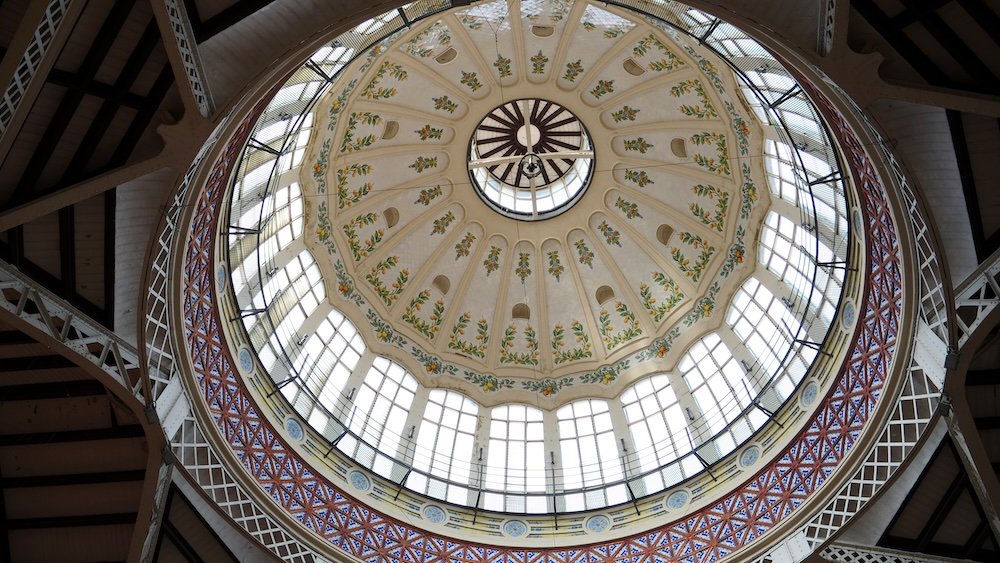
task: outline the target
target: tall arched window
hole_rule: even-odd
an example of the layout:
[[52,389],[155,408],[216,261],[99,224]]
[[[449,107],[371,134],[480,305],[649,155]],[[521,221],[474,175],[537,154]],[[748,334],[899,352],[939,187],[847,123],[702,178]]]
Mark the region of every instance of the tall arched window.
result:
[[[497,407],[492,410],[487,464],[485,472],[485,485],[488,490],[514,492],[546,492],[546,470],[548,459],[545,451],[543,414],[541,410],[525,405],[516,404]],[[525,503],[522,497],[487,492],[484,496],[484,508],[491,510],[504,510],[509,504]],[[545,498],[540,498],[541,510],[545,511]]]
[[[461,484],[469,484],[473,469],[474,450],[479,408],[475,402],[458,392],[436,389],[429,392],[422,419],[416,436],[417,440],[412,462],[415,469]],[[433,496],[462,504],[467,502],[468,489],[425,478],[425,486],[418,489]],[[413,487],[417,483],[407,483]]]

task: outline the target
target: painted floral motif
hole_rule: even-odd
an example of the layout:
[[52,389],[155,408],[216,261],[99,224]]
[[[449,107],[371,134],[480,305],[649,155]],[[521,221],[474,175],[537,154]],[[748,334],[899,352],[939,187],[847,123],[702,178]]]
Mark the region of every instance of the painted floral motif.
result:
[[512,75],[511,66],[511,59],[498,54],[497,59],[493,63],[493,65],[497,70],[499,77],[504,78]]
[[526,325],[523,332],[526,347],[526,351],[522,352],[513,350],[517,332],[516,325],[511,324],[505,329],[503,337],[500,343],[500,351],[499,358],[501,364],[530,365],[538,365],[539,345],[535,331],[531,325]]
[[[753,206],[759,197],[757,189],[754,182],[748,179],[744,183],[741,189],[742,196],[741,203],[740,214],[741,218],[746,219],[750,216]],[[750,168],[748,164],[744,163],[743,166],[744,177],[749,178]]]
[[478,386],[485,392],[490,393],[505,389],[509,389],[514,387],[514,380],[509,378],[500,379],[490,374],[480,374],[466,370],[465,375],[465,380],[470,382]]
[[683,321],[686,326],[691,326],[700,320],[711,316],[714,311],[719,286],[718,282],[714,282],[708,293],[698,301],[692,311],[685,317]]
[[369,255],[377,246],[382,239],[384,234],[384,229],[376,229],[363,243],[359,239],[357,229],[373,224],[377,221],[378,217],[377,213],[371,212],[367,212],[357,216],[342,227],[344,233],[349,247],[356,263]]
[[417,200],[414,201],[415,204],[419,204],[427,207],[434,199],[442,195],[443,191],[440,185],[434,186],[434,187],[422,189],[419,193]]
[[556,324],[552,332],[552,339],[551,344],[553,356],[553,360],[556,365],[579,360],[586,359],[592,357],[592,348],[589,337],[582,323],[574,319],[569,326],[574,336],[576,348],[566,348],[565,343],[566,331],[562,324]]
[[590,91],[590,93],[594,98],[598,99],[603,96],[614,92],[614,80],[610,80],[600,79],[597,83]]
[[585,31],[590,32],[595,30],[597,26],[593,23],[589,21],[582,21],[581,24]]
[[469,14],[463,14],[459,16],[460,22],[471,30],[478,30],[483,27],[483,23],[480,18],[478,18]]
[[683,300],[684,295],[676,282],[661,272],[654,272],[652,277],[654,282],[661,286],[667,294],[666,300],[661,303],[657,303],[657,299],[653,296],[650,287],[644,283],[640,285],[640,295],[643,301],[643,305],[647,310],[655,322],[659,322],[679,304]]
[[370,192],[373,187],[372,182],[367,182],[358,188],[348,193],[347,184],[351,178],[367,175],[371,173],[373,169],[371,165],[366,163],[354,163],[345,168],[338,169],[336,173],[337,179],[337,193],[338,209],[344,209],[357,203],[366,195]]
[[592,268],[595,255],[589,248],[583,239],[579,239],[573,243],[578,253],[579,262]]
[[579,59],[574,62],[567,62],[563,77],[567,81],[573,82],[584,70],[581,59]]
[[465,312],[456,320],[456,325],[452,328],[448,348],[469,356],[480,358],[485,358],[489,340],[489,327],[486,319],[480,319],[476,325],[476,334],[474,344],[461,339],[465,336],[465,330],[471,321],[471,313]]
[[545,67],[549,60],[540,49],[537,54],[533,55],[529,60],[531,61],[532,65],[532,74],[543,74],[545,71]]
[[641,136],[635,139],[625,139],[623,142],[623,147],[625,151],[639,152],[641,154],[645,154],[649,149],[654,147],[654,145],[650,143]]
[[455,220],[455,214],[451,211],[449,211],[441,217],[434,220],[431,235],[438,234],[442,234],[446,232],[448,226]]
[[421,141],[432,139],[433,140],[441,140],[443,133],[443,129],[439,128],[435,128],[428,124],[426,124],[421,128],[414,131],[418,136]]
[[638,57],[644,56],[650,52],[654,47],[664,55],[659,59],[650,61],[647,66],[648,70],[656,72],[671,71],[684,65],[683,61],[681,60],[652,34],[651,34],[639,40],[633,48],[633,54]]
[[375,142],[376,138],[375,134],[369,134],[354,140],[354,135],[358,126],[362,124],[370,126],[374,126],[381,122],[381,117],[373,112],[367,111],[362,112],[353,112],[349,115],[346,128],[340,149],[340,153],[348,153],[360,150],[369,147]]
[[491,273],[499,268],[499,260],[501,252],[501,248],[496,246],[491,246],[486,258],[483,263],[484,267],[485,267],[487,276]]
[[530,267],[530,257],[529,253],[521,252],[519,255],[517,267],[515,269],[515,273],[520,279],[522,284],[525,283],[525,279],[530,275],[532,271]]
[[330,237],[332,233],[332,226],[329,217],[328,207],[325,201],[319,204],[317,211],[317,222],[316,235],[319,241],[325,245],[331,254],[336,254],[336,249],[332,239]]
[[329,159],[332,143],[332,139],[328,138],[322,143],[317,160],[313,167],[313,177],[317,185],[317,191],[320,195],[326,193],[327,183],[326,172],[329,166]]
[[749,153],[749,138],[751,134],[751,130],[749,124],[737,110],[731,102],[725,100],[724,104],[732,120],[733,128],[736,132],[739,150],[741,156],[747,156]]
[[418,156],[417,158],[408,168],[414,169],[418,174],[428,169],[435,168],[438,166],[438,157],[430,157]]
[[694,161],[712,172],[722,175],[729,175],[731,172],[729,161],[729,154],[725,135],[717,132],[704,132],[692,135],[691,139],[694,144],[700,146],[706,146],[715,145],[717,150],[718,162],[715,158],[707,157],[699,153],[694,155]]
[[461,71],[460,84],[467,86],[473,93],[482,87],[482,83],[480,81],[476,72],[471,72]]
[[426,372],[430,375],[453,375],[457,374],[457,369],[454,365],[446,364],[438,357],[428,354],[419,348],[414,346],[411,351],[412,356],[423,365]]
[[663,337],[655,340],[644,350],[635,356],[636,362],[642,362],[654,358],[663,358],[670,350],[674,341],[680,336],[681,332],[680,327],[674,327]]
[[547,269],[548,273],[555,277],[557,281],[561,281],[560,279],[561,275],[565,272],[565,268],[561,262],[558,251],[547,251],[548,267]]
[[642,335],[642,330],[634,313],[623,303],[619,301],[616,303],[615,310],[623,322],[623,329],[615,334],[610,315],[607,309],[601,308],[599,315],[599,328],[602,340],[609,351],[613,350],[617,347],[637,337]]
[[430,290],[425,289],[418,293],[410,302],[404,310],[402,315],[402,319],[409,324],[425,337],[431,341],[439,331],[440,325],[443,321],[445,308],[443,300],[439,299],[434,303],[431,313],[427,320],[422,319],[418,314],[422,308],[430,298]]
[[379,67],[370,83],[362,89],[360,96],[373,100],[386,99],[390,98],[396,95],[397,91],[395,87],[386,88],[377,86],[385,76],[388,75],[400,82],[407,80],[408,74],[399,63],[388,61],[384,61]]
[[616,26],[604,30],[602,34],[604,38],[613,39],[621,36],[625,34],[628,29],[623,26]]
[[368,309],[367,318],[372,327],[376,337],[379,341],[395,345],[401,347],[405,345],[405,339],[401,336],[397,334],[390,324],[381,319],[374,310]]
[[645,170],[640,170],[626,169],[624,175],[625,179],[634,183],[641,188],[651,184],[655,184],[654,180],[651,180]]
[[404,46],[404,50],[412,56],[421,58],[425,58],[433,55],[434,51],[425,40],[434,33],[438,31],[439,35],[436,41],[439,45],[450,43],[450,34],[441,22],[437,22],[414,37]]
[[696,79],[689,79],[678,83],[669,90],[673,97],[678,98],[693,91],[697,96],[701,103],[696,105],[682,104],[679,108],[681,112],[688,116],[700,119],[709,119],[718,117],[718,113],[710,101],[702,83]]
[[531,380],[522,382],[523,389],[539,393],[546,397],[556,395],[562,388],[572,386],[572,378],[568,377],[564,377],[557,380],[549,378],[541,380]]
[[472,245],[476,239],[476,235],[468,231],[460,242],[455,245],[455,250],[456,254],[455,259],[457,260],[462,257],[469,256]]
[[409,274],[408,270],[404,269],[399,272],[395,281],[392,282],[391,286],[387,287],[382,277],[398,264],[399,256],[390,256],[378,262],[366,276],[366,279],[375,291],[376,295],[388,306],[392,305],[403,291],[409,280]]
[[599,230],[604,237],[609,246],[613,245],[621,247],[620,232],[609,225],[606,221],[602,221],[598,226]]
[[364,302],[363,297],[355,291],[353,280],[348,274],[346,267],[340,259],[334,261],[334,269],[338,284],[337,291],[345,298],[352,301],[356,305],[360,307]]
[[736,231],[735,241],[729,250],[727,258],[720,270],[720,274],[725,277],[729,276],[735,267],[744,262],[746,250],[744,242],[746,232],[743,226],[739,226]]
[[331,104],[328,114],[330,120],[327,127],[329,131],[334,131],[339,118],[339,115],[346,106],[346,103],[348,98],[357,84],[357,79],[352,79]]
[[434,109],[446,111],[449,113],[454,113],[458,107],[457,103],[453,101],[446,95],[443,95],[439,97],[433,97],[432,100],[434,103]]
[[693,263],[690,259],[686,257],[680,249],[675,247],[672,250],[671,255],[680,270],[695,282],[699,280],[705,268],[710,261],[715,249],[699,236],[688,232],[682,232],[680,236],[681,242],[689,245],[696,250],[701,251],[698,257]]
[[710,185],[698,184],[691,189],[696,195],[708,198],[716,202],[714,214],[711,214],[696,202],[690,204],[690,209],[693,215],[710,228],[720,233],[724,231],[725,218],[727,214],[729,202],[729,194],[714,186]]
[[638,209],[638,205],[636,203],[627,201],[620,196],[616,198],[615,207],[619,209],[623,212],[627,219],[643,218]]
[[611,113],[611,116],[615,123],[619,123],[623,121],[635,121],[637,114],[642,110],[625,105],[622,108]]
[[617,379],[620,372],[628,368],[629,364],[629,360],[624,360],[613,366],[603,366],[596,371],[587,373],[580,375],[579,379],[581,383],[608,385]]

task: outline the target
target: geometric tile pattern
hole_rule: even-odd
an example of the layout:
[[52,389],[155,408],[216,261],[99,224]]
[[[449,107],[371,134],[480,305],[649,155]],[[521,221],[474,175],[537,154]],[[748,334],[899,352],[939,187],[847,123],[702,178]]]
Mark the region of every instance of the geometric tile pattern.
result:
[[250,398],[235,370],[233,359],[220,329],[220,313],[215,304],[213,261],[216,228],[229,175],[250,130],[248,119],[223,151],[196,202],[184,256],[182,293],[186,343],[201,397],[236,458],[276,504],[330,544],[355,558],[370,560],[520,562],[676,560],[696,562],[715,561],[757,540],[802,505],[830,476],[855,444],[881,396],[895,354],[902,299],[902,274],[897,236],[881,183],[859,142],[845,146],[849,167],[854,173],[867,223],[867,285],[856,337],[835,385],[806,427],[779,456],[742,486],[714,504],[676,522],[621,539],[572,548],[535,549],[478,544],[428,532],[392,518],[356,500],[318,474],[281,440]]

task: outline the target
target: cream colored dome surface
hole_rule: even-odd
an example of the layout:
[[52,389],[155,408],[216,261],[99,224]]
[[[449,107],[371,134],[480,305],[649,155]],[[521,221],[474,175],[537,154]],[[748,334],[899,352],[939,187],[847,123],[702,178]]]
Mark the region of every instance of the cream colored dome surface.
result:
[[[423,384],[459,389],[485,405],[514,400],[552,405],[583,396],[614,396],[637,377],[672,368],[685,348],[722,319],[712,311],[725,305],[754,264],[753,248],[769,203],[764,170],[762,130],[730,71],[707,49],[653,27],[640,17],[582,2],[492,2],[456,11],[419,25],[382,53],[356,62],[318,106],[312,173],[301,182],[316,225],[305,232],[317,257],[330,245],[344,258],[342,271],[320,258],[328,297],[358,326],[375,316],[386,325],[368,345],[401,361]],[[529,178],[523,160],[528,153],[542,156],[537,177]]]
[[[196,202],[183,265],[186,345],[205,412],[263,497],[278,504],[291,519],[354,557],[425,560],[443,556],[481,561],[566,558],[563,547],[589,542],[568,558],[617,559],[640,553],[702,561],[716,559],[748,545],[796,511],[826,482],[858,441],[879,400],[894,358],[903,288],[896,234],[882,185],[853,132],[830,104],[818,111],[783,66],[739,30],[683,6],[665,14],[678,28],[623,9],[584,2],[487,2],[438,14],[409,25],[405,10],[368,21],[322,49],[250,113],[228,144]],[[843,142],[853,179],[842,172],[836,142]],[[714,36],[710,50],[689,34]],[[729,68],[719,52],[742,62]]]

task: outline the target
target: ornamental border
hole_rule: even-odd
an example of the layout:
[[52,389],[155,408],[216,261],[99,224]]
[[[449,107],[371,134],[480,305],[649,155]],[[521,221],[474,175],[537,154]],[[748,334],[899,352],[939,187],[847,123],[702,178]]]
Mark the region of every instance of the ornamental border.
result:
[[[358,558],[459,559],[465,561],[608,561],[644,556],[711,562],[744,548],[790,517],[830,477],[856,443],[881,396],[895,355],[903,298],[899,243],[882,183],[863,148],[846,154],[855,172],[862,206],[868,211],[868,285],[864,299],[864,315],[849,355],[839,373],[839,380],[807,426],[782,454],[743,485],[712,505],[672,523],[616,540],[569,548],[540,549],[489,546],[425,531],[366,507],[317,473],[286,445],[267,419],[260,416],[243,382],[235,372],[235,364],[221,332],[220,311],[216,308],[214,270],[215,231],[233,160],[245,141],[255,114],[251,114],[215,163],[206,185],[196,199],[182,267],[185,342],[179,344],[187,349],[201,399],[236,458],[270,498],[290,516],[347,555]],[[861,147],[847,126],[836,129],[840,133]]]

